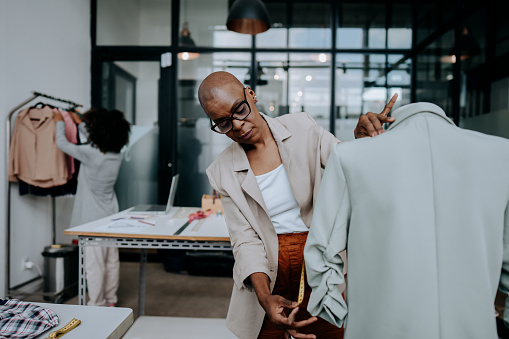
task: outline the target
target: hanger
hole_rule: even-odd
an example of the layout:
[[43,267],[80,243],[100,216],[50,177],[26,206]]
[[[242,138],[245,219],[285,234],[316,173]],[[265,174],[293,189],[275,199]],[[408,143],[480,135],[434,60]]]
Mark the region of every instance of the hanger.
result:
[[[31,109],[35,108],[40,109],[46,107],[51,107],[49,108],[53,109],[58,108],[50,104],[43,102],[39,102],[34,105],[30,107],[29,107],[28,111],[29,113]],[[30,117],[30,120],[33,121],[40,121],[40,119],[38,118],[34,118]]]

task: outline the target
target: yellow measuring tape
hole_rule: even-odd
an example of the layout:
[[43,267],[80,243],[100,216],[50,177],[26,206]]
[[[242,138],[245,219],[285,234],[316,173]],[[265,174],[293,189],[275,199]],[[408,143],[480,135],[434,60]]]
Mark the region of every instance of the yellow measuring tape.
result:
[[81,324],[81,321],[79,320],[74,318],[66,325],[62,328],[49,334],[49,338],[59,338],[61,337],[75,328]]
[[299,289],[298,297],[297,306],[301,304],[302,303],[304,298],[305,280],[305,265],[304,261],[303,261],[301,273]]

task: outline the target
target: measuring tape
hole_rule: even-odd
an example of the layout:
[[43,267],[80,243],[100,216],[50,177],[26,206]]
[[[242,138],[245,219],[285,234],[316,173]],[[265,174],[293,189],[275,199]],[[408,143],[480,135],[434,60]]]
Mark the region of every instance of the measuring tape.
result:
[[74,318],[66,325],[62,328],[49,334],[49,338],[60,338],[64,335],[72,330],[81,324],[81,321],[77,319]]
[[298,297],[297,306],[301,304],[302,303],[304,298],[305,280],[305,265],[304,261],[303,261],[301,273],[299,289]]

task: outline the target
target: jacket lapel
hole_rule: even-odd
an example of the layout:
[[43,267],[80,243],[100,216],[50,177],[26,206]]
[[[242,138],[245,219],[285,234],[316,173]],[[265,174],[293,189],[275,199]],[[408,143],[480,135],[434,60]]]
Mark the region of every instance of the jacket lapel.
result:
[[250,167],[248,159],[246,154],[244,150],[241,145],[235,142],[233,145],[232,156],[233,154],[233,167],[243,191],[259,204],[268,215],[268,211],[254,174]]
[[293,194],[299,205],[300,206],[304,205],[300,198],[298,181],[298,175],[295,175],[295,168],[291,164],[292,154],[292,150],[287,143],[289,142],[292,135],[278,120],[262,115],[266,120],[278,146],[279,151],[283,165],[287,174],[288,178]]
[[[232,151],[233,155],[233,167],[243,191],[259,204],[269,216],[268,210],[263,199],[258,183],[254,174],[250,167],[249,161],[245,152],[241,145],[234,142]],[[277,120],[260,113],[267,123],[277,143],[282,162],[289,179],[291,188],[298,203],[302,205],[298,198],[299,195],[295,193],[298,186],[292,179],[297,179],[292,175],[291,156],[291,149],[286,145],[286,141],[291,137],[291,133]]]

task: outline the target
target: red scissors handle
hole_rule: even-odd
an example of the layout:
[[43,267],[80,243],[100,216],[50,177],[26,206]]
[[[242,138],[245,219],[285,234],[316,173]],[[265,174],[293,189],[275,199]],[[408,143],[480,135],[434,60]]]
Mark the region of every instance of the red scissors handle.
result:
[[191,213],[189,216],[189,222],[193,221],[194,220],[203,219],[207,217],[211,214],[212,211],[209,209],[205,212],[204,212],[200,210],[194,213]]

